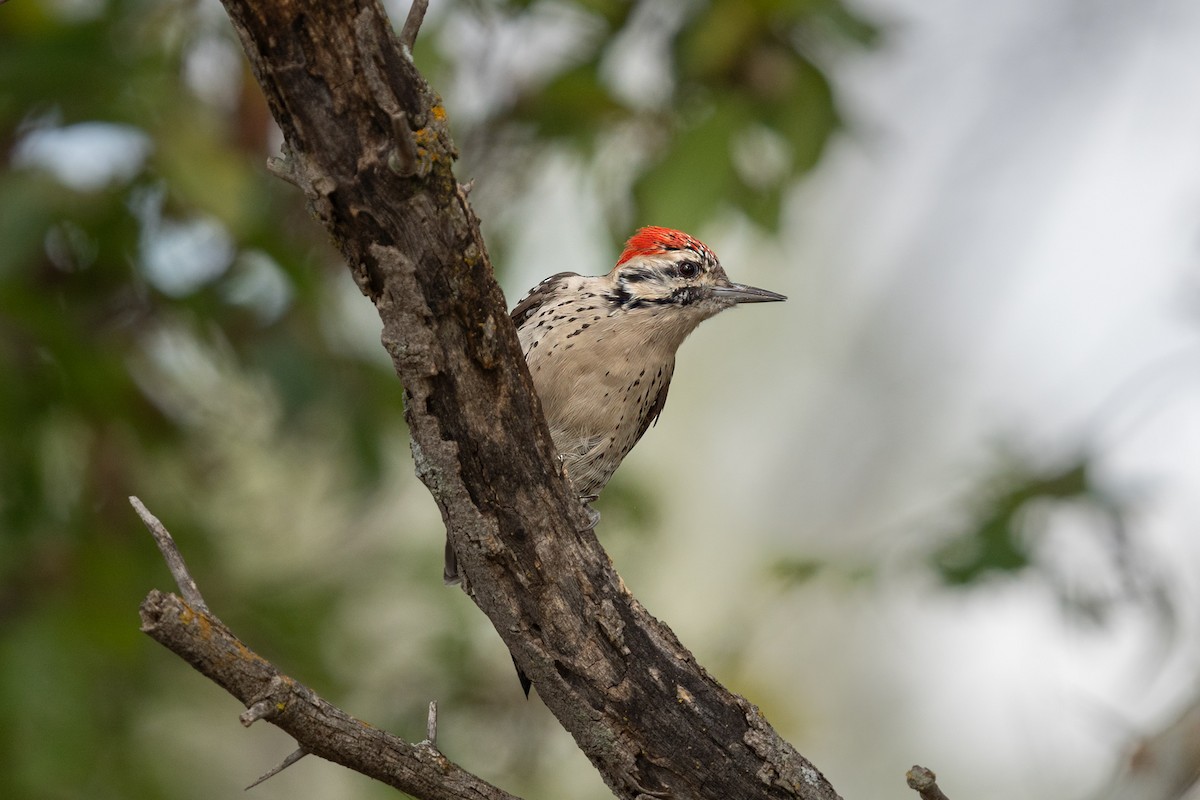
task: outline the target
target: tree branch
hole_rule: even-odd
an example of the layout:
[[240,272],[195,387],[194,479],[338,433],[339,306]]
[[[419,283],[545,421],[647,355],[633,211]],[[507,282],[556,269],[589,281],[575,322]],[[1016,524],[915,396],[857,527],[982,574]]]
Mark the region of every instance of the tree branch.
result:
[[939,787],[936,781],[936,775],[933,771],[915,764],[908,772],[906,776],[907,785],[912,789],[918,792],[921,800],[949,800]]
[[401,43],[411,52],[428,7],[428,0],[413,0],[399,38]]
[[[439,505],[466,590],[491,621],[546,703],[619,797],[833,799],[837,794],[817,769],[776,733],[752,704],[732,694],[706,673],[670,630],[631,597],[589,527],[585,512],[564,479],[473,213],[451,170],[456,155],[440,101],[425,83],[376,0],[223,0],[286,141],[287,162],[273,167],[303,189],[313,212],[340,248],[360,289],[374,302],[384,323],[383,340],[403,384],[416,471]],[[147,600],[153,626],[196,667],[205,664],[198,642],[217,633],[232,647],[236,639],[193,610],[154,594]],[[267,664],[249,685],[227,685],[252,706],[274,673]],[[287,719],[311,698],[287,695]],[[338,761],[341,752],[326,744],[313,752]],[[338,747],[356,746],[350,734]]]
[[429,742],[414,744],[358,720],[318,696],[315,692],[284,674],[245,645],[216,616],[193,609],[179,597],[154,590],[144,599],[140,611],[143,631],[176,654],[250,708],[264,706],[270,711],[261,716],[296,739],[301,752],[320,756],[424,800],[459,800],[464,797],[491,800],[518,800],[513,796],[468,772],[446,758]]
[[[250,785],[255,786],[309,754],[320,756],[424,800],[460,800],[467,797],[482,800],[520,800],[468,772],[441,754],[430,739],[415,745],[358,720],[328,702],[257,655],[209,611],[190,604],[177,595],[152,590],[140,607],[141,629],[248,706],[240,719],[245,727],[263,718],[293,737],[300,747],[281,763]],[[171,570],[180,588],[197,586],[180,557],[172,564]],[[164,526],[155,519],[154,535],[171,539]],[[152,517],[137,498],[129,498],[140,514]]]
[[179,551],[173,538],[159,519],[150,512],[138,497],[132,495],[128,500],[153,536],[170,572],[186,603],[201,612],[207,612],[208,608]]
[[297,749],[287,756],[284,760],[261,776],[246,787],[247,791],[257,786],[291,766],[310,753],[302,747]]

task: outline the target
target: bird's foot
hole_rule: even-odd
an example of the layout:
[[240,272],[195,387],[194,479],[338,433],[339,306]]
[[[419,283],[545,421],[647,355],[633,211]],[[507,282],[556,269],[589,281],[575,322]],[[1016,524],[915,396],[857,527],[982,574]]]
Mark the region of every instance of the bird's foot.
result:
[[600,520],[601,514],[591,506],[591,502],[597,498],[596,494],[589,496],[581,496],[580,499],[583,505],[584,509],[588,516],[588,521],[585,530],[590,530],[595,528]]

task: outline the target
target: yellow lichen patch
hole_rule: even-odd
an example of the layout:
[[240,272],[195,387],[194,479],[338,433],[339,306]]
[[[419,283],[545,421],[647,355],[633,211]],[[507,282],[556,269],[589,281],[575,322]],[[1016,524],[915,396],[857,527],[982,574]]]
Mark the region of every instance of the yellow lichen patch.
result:
[[444,106],[439,103],[432,106],[430,112],[434,119],[440,122],[445,122],[447,115]]
[[235,639],[234,643],[241,659],[252,662],[266,664],[268,662],[256,653],[249,649],[249,647],[239,640]]
[[212,631],[212,625],[208,618],[203,614],[198,613],[185,603],[181,603],[181,609],[179,613],[179,619],[182,624],[190,626],[194,625],[199,628],[199,634],[201,638],[207,639],[211,637]]
[[437,133],[428,127],[422,127],[413,132],[414,138],[419,147],[426,148],[435,142],[437,138]]

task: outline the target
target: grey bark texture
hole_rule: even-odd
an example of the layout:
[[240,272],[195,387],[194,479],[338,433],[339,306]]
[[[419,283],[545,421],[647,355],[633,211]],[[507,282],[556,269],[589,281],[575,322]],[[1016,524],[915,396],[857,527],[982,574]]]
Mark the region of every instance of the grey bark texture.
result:
[[194,608],[178,596],[153,590],[140,606],[142,629],[242,702],[251,710],[241,716],[244,726],[263,718],[295,737],[302,753],[316,755],[378,780],[422,800],[520,800],[470,773],[440,754],[433,742],[410,743],[355,718],[319,697],[313,691],[278,671],[274,666],[253,652],[211,613]]
[[[340,249],[360,290],[374,302],[383,321],[383,341],[404,387],[416,472],[438,502],[468,595],[489,618],[544,701],[620,798],[794,798],[832,800],[837,794],[816,768],[775,732],[752,703],[727,691],[703,669],[666,626],[651,616],[628,592],[587,523],[586,515],[562,474],[473,212],[451,169],[456,155],[439,98],[428,88],[378,2],[370,0],[222,0],[285,139],[285,157],[270,168],[304,190],[312,212]],[[191,613],[164,595],[151,595],[144,610],[162,631]],[[186,625],[175,632],[185,638],[213,633]],[[285,715],[306,698],[281,695]],[[214,666],[198,655],[188,660],[207,675]],[[445,793],[404,788],[418,797],[444,797]],[[350,758],[320,754],[358,769]],[[256,700],[225,685],[247,704]],[[246,649],[246,670],[258,664]]]

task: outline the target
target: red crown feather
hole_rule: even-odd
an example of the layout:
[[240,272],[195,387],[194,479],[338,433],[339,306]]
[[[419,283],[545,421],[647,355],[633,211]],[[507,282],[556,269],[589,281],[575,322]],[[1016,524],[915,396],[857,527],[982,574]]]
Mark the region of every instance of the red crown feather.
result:
[[633,234],[627,242],[617,264],[619,266],[635,256],[644,256],[660,254],[667,251],[690,249],[707,256],[715,261],[715,257],[706,245],[688,234],[673,229],[654,226],[648,226],[640,229]]

